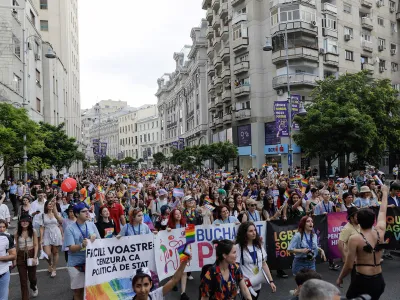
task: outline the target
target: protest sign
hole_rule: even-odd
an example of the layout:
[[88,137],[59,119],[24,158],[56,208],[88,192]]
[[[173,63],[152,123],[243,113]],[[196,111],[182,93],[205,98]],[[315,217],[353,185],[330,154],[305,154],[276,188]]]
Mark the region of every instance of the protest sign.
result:
[[156,270],[154,258],[154,250],[153,245],[154,235],[150,234],[147,235],[123,237],[119,239],[114,238],[108,239],[98,239],[93,243],[88,243],[86,254],[86,273],[85,271],[86,300],[103,299],[131,299],[133,295],[131,283],[131,279],[137,268],[146,267],[155,272]]
[[332,213],[328,214],[327,219],[328,225],[327,223],[328,233],[328,252],[327,254],[330,259],[341,258],[342,256],[340,251],[338,247],[339,236],[342,229],[347,223],[347,213],[345,212],[341,212],[339,213]]
[[[215,249],[212,243],[213,240],[227,239],[235,241],[238,226],[233,223],[229,224],[222,224],[218,226],[214,225],[200,225],[195,227],[195,242],[190,245],[192,258],[185,270],[187,271],[201,271],[202,267],[207,264],[211,264],[215,263]],[[157,271],[160,281],[173,275],[179,266],[179,257],[178,248],[186,242],[184,229],[174,229],[169,232],[167,231],[162,231],[157,234],[154,245],[154,249],[156,254],[155,262],[157,267]],[[256,229],[262,238],[265,242],[266,230],[265,222],[255,222]]]
[[184,197],[184,192],[182,188],[174,188],[173,191],[173,196],[176,197]]

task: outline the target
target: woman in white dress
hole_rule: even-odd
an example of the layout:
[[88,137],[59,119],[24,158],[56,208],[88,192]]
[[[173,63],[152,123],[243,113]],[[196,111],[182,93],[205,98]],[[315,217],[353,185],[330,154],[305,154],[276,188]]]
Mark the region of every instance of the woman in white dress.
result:
[[56,267],[58,262],[59,256],[59,248],[63,243],[63,239],[61,229],[62,218],[59,214],[56,207],[55,203],[55,199],[46,202],[44,208],[44,213],[42,214],[40,230],[40,236],[42,236],[42,243],[44,251],[48,257],[47,261],[49,265],[48,271],[53,279],[56,275]]

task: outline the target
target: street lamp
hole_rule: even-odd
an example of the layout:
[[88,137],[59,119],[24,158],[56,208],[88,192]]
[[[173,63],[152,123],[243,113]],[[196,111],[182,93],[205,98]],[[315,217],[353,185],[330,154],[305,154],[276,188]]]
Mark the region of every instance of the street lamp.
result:
[[[288,41],[287,26],[287,22],[286,24],[284,34],[284,41],[285,55],[286,67],[287,87],[288,99],[287,97],[288,105],[288,126],[289,142],[288,157],[289,173],[289,177],[293,177],[293,166],[292,168],[293,160],[292,135],[292,101],[290,89],[289,63],[288,52]],[[268,37],[266,43],[262,51],[272,51],[273,47],[269,38]],[[300,106],[299,110],[298,115],[305,116],[306,112],[302,102],[300,100]]]

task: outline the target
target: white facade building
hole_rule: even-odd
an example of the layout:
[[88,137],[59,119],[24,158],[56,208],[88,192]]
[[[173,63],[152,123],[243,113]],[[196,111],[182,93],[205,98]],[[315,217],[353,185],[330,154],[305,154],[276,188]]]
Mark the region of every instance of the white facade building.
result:
[[141,158],[145,161],[142,164],[143,167],[153,167],[153,154],[158,153],[160,150],[159,144],[160,132],[160,121],[158,115],[153,115],[155,116],[148,117],[137,121],[139,149],[139,157],[137,158]]

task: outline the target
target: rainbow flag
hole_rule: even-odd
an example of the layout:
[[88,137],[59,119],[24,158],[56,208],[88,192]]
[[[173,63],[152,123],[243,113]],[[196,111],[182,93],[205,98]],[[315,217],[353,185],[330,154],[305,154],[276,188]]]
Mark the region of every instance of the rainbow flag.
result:
[[309,180],[305,178],[301,179],[301,184],[303,187],[307,187],[309,183]]
[[295,177],[297,181],[300,181],[302,178],[303,177],[299,174],[298,173]]
[[98,190],[99,192],[103,192],[103,190],[102,186],[98,186]]
[[200,178],[200,174],[196,174],[195,178],[198,179]]
[[203,206],[211,212],[213,212],[215,208],[215,207],[209,204],[206,204]]
[[186,240],[186,244],[196,243],[195,242],[195,225],[193,224],[189,224],[186,228],[185,232]]
[[302,186],[301,189],[301,193],[304,195],[306,191],[307,186],[306,188],[306,186]]
[[56,186],[56,188],[59,184],[59,181],[56,179],[55,178],[52,182],[52,186]]
[[218,172],[215,176],[216,179],[221,179],[221,174],[219,173]]
[[266,163],[261,166],[264,168],[268,167],[268,163],[267,165]]
[[234,180],[233,176],[229,175],[231,176],[228,176],[226,180],[229,182],[233,182]]
[[289,199],[290,195],[289,194],[289,189],[286,189],[285,194],[284,192],[284,197],[285,199]]
[[179,255],[179,257],[181,262],[185,261],[189,258],[191,254],[190,252],[190,248],[187,243],[177,248]]
[[296,178],[295,177],[291,177],[290,180],[290,181],[291,184],[295,184],[296,182]]
[[181,180],[185,180],[186,178],[186,176],[185,175],[181,175]]
[[122,176],[124,179],[128,179],[130,177],[126,174],[122,174]]
[[383,185],[382,181],[381,180],[378,176],[379,175],[374,175],[373,177],[377,184],[379,185]]
[[215,202],[213,200],[208,197],[210,196],[206,196],[204,199],[204,202],[207,204],[212,204]]

